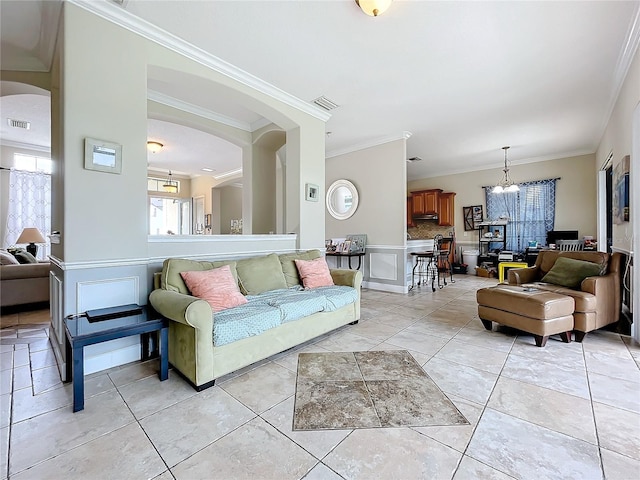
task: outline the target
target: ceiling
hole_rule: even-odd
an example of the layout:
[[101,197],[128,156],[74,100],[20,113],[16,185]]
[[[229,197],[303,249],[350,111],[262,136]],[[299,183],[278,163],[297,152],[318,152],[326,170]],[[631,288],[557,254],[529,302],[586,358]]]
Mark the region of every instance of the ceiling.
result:
[[[423,161],[407,163],[407,177],[413,179],[501,166],[504,158],[501,146],[510,145],[509,160],[514,164],[594,152],[601,138],[623,80],[640,40],[640,1],[530,2],[508,2],[394,1],[388,11],[376,18],[363,14],[353,0],[223,1],[99,0],[109,7],[126,11],[306,102],[323,95],[338,104],[327,123],[326,154],[330,156],[381,143],[409,132],[407,157],[420,157]],[[46,34],[55,35],[56,2],[1,0],[2,69],[48,70],[50,55]],[[201,132],[186,133],[185,127],[150,120],[149,135],[174,148],[174,157],[149,157],[150,165],[197,175],[203,165],[221,171],[240,164],[240,152],[222,140]],[[216,96],[167,73],[148,83],[150,89],[251,128],[261,122],[259,116],[223,100],[201,102]],[[202,159],[200,141],[206,142],[207,159]],[[2,126],[3,141],[12,139]],[[2,117],[7,99],[1,98]],[[230,163],[217,165],[223,156]]]

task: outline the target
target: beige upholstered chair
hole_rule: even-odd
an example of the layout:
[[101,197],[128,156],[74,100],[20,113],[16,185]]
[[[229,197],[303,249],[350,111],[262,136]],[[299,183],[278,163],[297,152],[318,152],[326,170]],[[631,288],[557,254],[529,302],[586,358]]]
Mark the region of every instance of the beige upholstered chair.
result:
[[558,250],[563,251],[584,251],[584,240],[557,240],[557,246]]

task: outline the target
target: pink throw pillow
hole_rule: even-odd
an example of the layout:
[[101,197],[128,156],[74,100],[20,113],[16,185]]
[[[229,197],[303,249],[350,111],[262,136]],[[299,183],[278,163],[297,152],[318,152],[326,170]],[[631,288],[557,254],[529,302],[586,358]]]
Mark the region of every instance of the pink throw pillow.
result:
[[324,286],[329,286],[334,285],[326,260],[322,257],[311,260],[307,260],[295,259],[295,263],[302,281],[305,289],[311,289]]
[[208,302],[211,306],[213,311],[216,312],[229,308],[247,303],[247,299],[241,294],[238,285],[234,279],[229,264],[218,268],[202,271],[195,271],[181,272],[180,274],[191,294]]

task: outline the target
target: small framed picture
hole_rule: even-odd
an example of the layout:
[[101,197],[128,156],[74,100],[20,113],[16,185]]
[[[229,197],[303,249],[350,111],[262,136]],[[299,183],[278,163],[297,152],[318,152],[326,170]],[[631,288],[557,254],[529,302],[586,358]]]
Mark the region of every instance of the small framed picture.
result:
[[90,138],[85,138],[84,169],[116,174],[121,174],[122,166],[122,146],[118,144],[113,143]]
[[483,207],[480,205],[475,205],[477,206],[463,207],[464,230],[467,231],[478,229],[478,225],[483,221]]
[[319,186],[314,184],[308,183],[306,183],[305,188],[305,194],[306,194],[305,198],[308,202],[309,201],[317,202],[319,197]]
[[352,242],[349,240],[345,240],[342,245],[342,247],[340,253],[350,253],[351,249]]

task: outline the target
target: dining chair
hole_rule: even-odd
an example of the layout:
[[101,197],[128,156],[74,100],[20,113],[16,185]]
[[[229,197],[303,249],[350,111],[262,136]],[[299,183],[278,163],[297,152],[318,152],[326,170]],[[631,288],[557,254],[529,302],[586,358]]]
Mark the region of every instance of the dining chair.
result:
[[584,240],[557,240],[557,246],[558,250],[563,251],[580,251],[584,250]]

